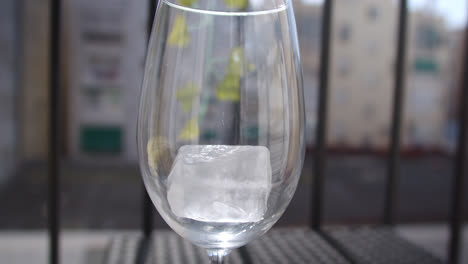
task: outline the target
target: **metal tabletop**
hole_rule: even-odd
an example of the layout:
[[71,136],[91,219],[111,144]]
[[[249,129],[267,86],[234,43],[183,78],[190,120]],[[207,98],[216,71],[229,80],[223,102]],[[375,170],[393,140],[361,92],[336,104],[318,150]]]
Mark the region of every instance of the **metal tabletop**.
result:
[[[264,263],[279,264],[283,263],[300,264],[304,263],[339,264],[413,264],[417,263],[432,264],[438,264],[442,261],[398,236],[391,230],[387,228],[362,228],[352,229],[344,228],[322,233],[300,228],[293,229],[273,229],[263,236],[253,241],[242,248],[233,250],[227,257],[227,263],[232,264],[250,263],[257,264]],[[146,254],[141,263],[150,264],[209,263],[208,258],[205,250],[195,246],[172,231],[164,230],[157,231],[152,234]],[[139,248],[145,240],[142,235],[123,235],[114,238],[111,242],[107,254],[106,264],[132,264],[136,262]]]

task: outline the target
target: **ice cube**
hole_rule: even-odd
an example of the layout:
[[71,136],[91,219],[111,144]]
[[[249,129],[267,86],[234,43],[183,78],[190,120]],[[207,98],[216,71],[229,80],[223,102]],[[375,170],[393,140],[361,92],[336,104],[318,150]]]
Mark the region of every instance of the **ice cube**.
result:
[[270,152],[266,147],[258,146],[197,145],[185,145],[180,148],[168,178],[168,186],[167,197],[171,210],[176,216],[209,222],[233,222],[237,223],[256,222],[261,220],[267,209],[267,202],[271,187],[271,177]]

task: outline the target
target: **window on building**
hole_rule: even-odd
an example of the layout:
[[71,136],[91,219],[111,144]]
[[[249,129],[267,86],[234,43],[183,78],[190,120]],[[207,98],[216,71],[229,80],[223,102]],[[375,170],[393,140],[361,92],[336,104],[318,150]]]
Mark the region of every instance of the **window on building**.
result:
[[366,13],[367,11],[367,18],[371,21],[376,21],[378,19],[379,15],[379,9],[375,6],[370,6],[369,8],[368,6]]
[[389,127],[386,125],[382,126],[379,130],[380,137],[381,136],[387,138],[388,138],[389,134]]
[[367,103],[362,109],[362,114],[364,118],[364,119],[368,120],[374,117],[376,113],[377,109],[376,105],[375,104]]
[[442,43],[442,38],[440,33],[433,25],[429,24],[421,24],[417,27],[416,40],[416,44],[418,48],[423,49],[435,49],[439,47]]
[[374,87],[378,85],[378,76],[377,72],[370,71],[366,73],[365,73],[363,78],[367,87]]
[[370,136],[371,135],[366,135],[362,137],[361,142],[361,147],[363,150],[367,150],[371,149],[373,145],[372,140]]
[[349,99],[349,95],[347,89],[343,88],[344,87],[339,87],[339,89],[336,89],[335,94],[335,96],[336,102],[340,104],[341,105],[348,103]]
[[335,141],[346,141],[346,137],[347,133],[346,123],[342,120],[338,120],[333,123],[333,135],[335,139]]
[[348,24],[342,24],[338,31],[339,33],[339,38],[342,43],[346,43],[350,41],[352,33],[352,30],[350,25]]
[[431,58],[427,58],[419,57],[414,60],[413,67],[416,72],[420,73],[424,73],[435,74],[439,72],[439,66],[438,62],[435,59]]
[[351,62],[348,58],[342,57],[337,62],[337,70],[339,74],[341,77],[345,77],[349,75],[351,71]]

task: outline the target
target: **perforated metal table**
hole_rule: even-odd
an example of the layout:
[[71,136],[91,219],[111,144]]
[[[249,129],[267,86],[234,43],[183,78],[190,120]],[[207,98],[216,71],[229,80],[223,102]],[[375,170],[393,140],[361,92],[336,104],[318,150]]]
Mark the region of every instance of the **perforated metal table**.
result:
[[[345,229],[333,230],[326,233],[319,233],[306,229],[274,229],[258,239],[253,241],[243,248],[234,250],[228,257],[227,263],[231,264],[252,263],[258,264],[263,263],[279,264],[284,263],[298,264],[302,263],[343,264],[361,263],[366,264],[436,264],[443,263],[427,252],[419,248],[387,229],[358,228],[360,229]],[[171,231],[155,231],[151,237],[145,259],[140,263],[151,264],[179,264],[191,263],[196,264],[201,263],[205,264],[209,262],[205,251],[193,245]],[[114,237],[110,244],[106,264],[134,264],[143,240],[142,236],[132,235]]]

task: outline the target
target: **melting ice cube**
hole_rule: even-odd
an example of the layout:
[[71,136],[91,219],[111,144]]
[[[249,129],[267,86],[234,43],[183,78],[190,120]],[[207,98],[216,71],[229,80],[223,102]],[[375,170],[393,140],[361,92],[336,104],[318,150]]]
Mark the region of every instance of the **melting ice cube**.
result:
[[267,209],[267,202],[271,187],[271,176],[270,153],[266,147],[258,146],[197,145],[182,146],[179,150],[168,178],[168,187],[167,198],[172,211],[176,216],[209,222],[236,222],[240,223],[260,221]]

